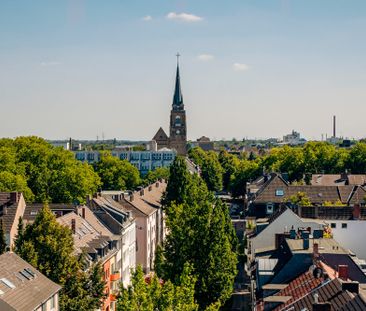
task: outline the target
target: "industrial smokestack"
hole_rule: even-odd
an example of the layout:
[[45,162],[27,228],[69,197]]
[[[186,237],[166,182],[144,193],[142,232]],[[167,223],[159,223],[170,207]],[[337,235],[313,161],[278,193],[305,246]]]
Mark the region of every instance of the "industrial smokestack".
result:
[[333,119],[333,136],[335,139],[336,135],[336,117],[334,114]]

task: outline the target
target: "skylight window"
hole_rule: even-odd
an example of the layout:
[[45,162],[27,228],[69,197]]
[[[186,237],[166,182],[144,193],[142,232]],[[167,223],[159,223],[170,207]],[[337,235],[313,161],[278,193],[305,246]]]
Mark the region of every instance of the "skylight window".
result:
[[283,196],[284,194],[284,190],[282,189],[276,189],[275,194],[277,196]]
[[12,289],[15,289],[15,285],[7,279],[5,278],[1,278],[0,281],[2,282],[8,287]]

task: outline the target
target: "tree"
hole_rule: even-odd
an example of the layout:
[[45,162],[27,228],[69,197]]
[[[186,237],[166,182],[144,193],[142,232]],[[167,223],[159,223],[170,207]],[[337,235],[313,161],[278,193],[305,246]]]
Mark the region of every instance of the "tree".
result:
[[40,202],[57,202],[70,203],[75,201],[84,202],[87,194],[91,194],[97,190],[100,183],[100,179],[91,166],[76,160],[73,153],[69,151],[54,147],[41,138],[33,136],[29,137],[19,137],[13,140],[9,139],[0,139],[0,191],[22,191],[27,202],[37,201]]
[[0,172],[0,191],[5,192],[11,192],[13,191],[22,192],[26,201],[29,202],[33,202],[34,200],[34,195],[30,188],[28,187],[26,179],[21,175],[17,175],[7,171],[4,171]]
[[203,163],[201,168],[203,181],[204,180],[206,182],[207,186],[210,191],[218,191],[222,189],[223,183],[222,179],[223,171],[217,156],[216,153],[212,152],[208,152],[206,157],[204,158]]
[[133,189],[137,187],[141,182],[138,169],[126,160],[121,160],[116,157],[112,156],[110,152],[103,152],[101,155],[101,160],[94,165],[96,171],[100,177],[102,182],[102,186],[104,190],[118,190]]
[[250,180],[254,179],[260,175],[261,170],[259,164],[255,161],[251,161],[244,159],[240,161],[240,162],[236,170],[232,176],[230,183],[229,188],[231,192],[234,197],[238,197],[244,195],[246,191],[246,185]]
[[349,157],[346,164],[348,169],[350,169],[352,173],[357,174],[365,174],[366,172],[366,143],[357,143],[356,145],[352,147],[350,153],[349,152]]
[[227,190],[228,191],[229,190],[229,186],[232,179],[238,168],[240,161],[238,158],[230,154],[226,151],[225,150],[221,150],[219,154],[219,161],[223,170],[223,189]]
[[168,180],[169,178],[169,168],[167,167],[158,167],[154,170],[152,170],[148,172],[144,178],[144,180],[146,184],[150,184],[155,182],[160,179]]
[[309,198],[306,194],[307,193],[302,192],[298,192],[298,193],[291,196],[287,199],[286,198],[286,202],[290,202],[293,204],[301,206],[311,206],[312,204]]
[[50,209],[45,205],[37,215],[33,224],[27,226],[22,234],[18,235],[16,242],[16,253],[53,281],[61,285],[60,302],[61,310],[80,310],[85,311],[94,309],[101,304],[101,301],[104,296],[104,292],[99,289],[104,287],[100,266],[93,267],[88,274],[81,269],[81,259],[74,256],[74,244],[72,234],[70,229],[59,224]]
[[0,255],[6,252],[7,247],[5,235],[5,231],[2,219],[0,219]]
[[[166,223],[169,233],[164,244],[164,250],[157,255],[156,270],[164,280],[171,280],[175,285],[185,266],[188,261],[193,267],[193,274],[197,279],[195,290],[195,296],[199,305],[202,310],[216,302],[223,303],[230,297],[236,272],[237,256],[236,257],[237,239],[226,206],[219,201],[214,199],[213,195],[208,191],[206,186],[202,179],[195,175],[188,175],[186,182],[179,185],[184,185],[180,192],[176,192],[174,187],[167,189],[167,197],[172,189],[176,199],[172,199],[166,209]],[[182,176],[172,175],[168,185],[173,177],[182,181]],[[188,192],[190,196],[184,195]]]
[[145,280],[141,266],[137,267],[136,271],[132,274],[132,285],[127,289],[122,286],[117,302],[117,311],[153,311],[157,310],[162,311],[194,311],[198,309],[198,307],[194,300],[194,288],[195,280],[191,273],[191,267],[186,263],[177,285],[173,285],[170,281],[163,282],[155,275],[150,276],[149,279]]
[[23,218],[20,216],[18,220],[17,233],[17,234],[15,238],[14,245],[14,251],[17,252],[23,244],[24,234],[24,225]]
[[166,206],[170,205],[173,201],[179,204],[186,200],[189,195],[188,190],[188,186],[190,182],[190,173],[188,172],[185,158],[181,156],[177,156],[174,160],[170,167],[169,174],[170,177],[168,182],[166,191],[162,200],[163,205]]

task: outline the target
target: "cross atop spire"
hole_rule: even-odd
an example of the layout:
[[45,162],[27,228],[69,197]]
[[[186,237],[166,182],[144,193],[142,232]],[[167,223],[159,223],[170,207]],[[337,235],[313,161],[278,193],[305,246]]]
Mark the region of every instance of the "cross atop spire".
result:
[[175,90],[173,100],[173,109],[176,110],[182,110],[184,109],[183,102],[183,98],[181,90],[180,82],[179,65],[179,60],[180,54],[178,53],[176,54],[177,60],[177,69],[176,73]]

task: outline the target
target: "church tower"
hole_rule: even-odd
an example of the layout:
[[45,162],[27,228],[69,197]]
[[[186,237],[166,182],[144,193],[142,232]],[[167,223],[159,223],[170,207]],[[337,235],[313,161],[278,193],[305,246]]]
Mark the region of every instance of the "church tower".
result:
[[184,109],[183,99],[180,82],[179,65],[179,54],[177,54],[177,68],[176,73],[175,88],[173,100],[172,108],[170,116],[170,139],[169,137],[170,148],[175,149],[179,155],[186,155],[187,151],[187,136],[186,117],[186,113]]

